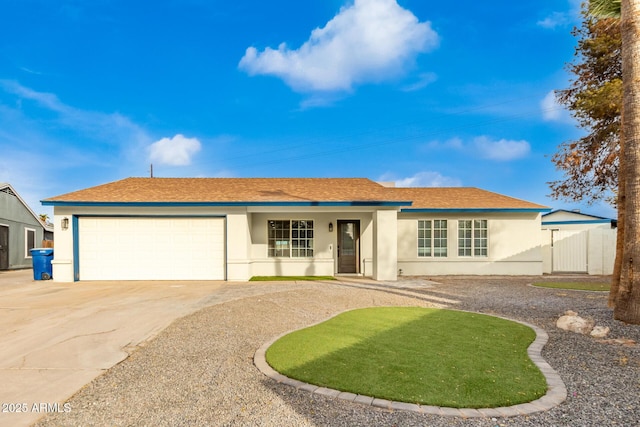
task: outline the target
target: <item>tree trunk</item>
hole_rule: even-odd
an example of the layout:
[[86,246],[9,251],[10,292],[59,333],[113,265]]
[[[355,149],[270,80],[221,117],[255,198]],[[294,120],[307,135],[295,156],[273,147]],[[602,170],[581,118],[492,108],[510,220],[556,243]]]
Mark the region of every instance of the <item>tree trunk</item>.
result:
[[[624,242],[625,211],[624,207],[626,202],[625,191],[625,182],[626,176],[625,171],[626,163],[624,160],[624,135],[621,129],[620,136],[619,149],[618,176],[617,211],[618,212],[617,227],[616,252],[610,292],[608,302],[609,307],[615,307],[617,302],[619,291],[622,265]],[[625,116],[622,114],[621,122]]]
[[624,242],[620,282],[617,299],[614,311],[614,318],[629,323],[640,324],[640,0],[622,0],[621,7],[622,55],[623,81],[623,103],[624,119],[622,124],[624,138],[625,176],[625,193]]

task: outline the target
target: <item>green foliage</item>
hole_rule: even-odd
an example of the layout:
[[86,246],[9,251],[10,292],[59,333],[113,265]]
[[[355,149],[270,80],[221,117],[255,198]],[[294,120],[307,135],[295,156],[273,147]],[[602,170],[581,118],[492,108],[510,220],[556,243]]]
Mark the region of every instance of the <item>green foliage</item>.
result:
[[337,280],[331,276],[254,276],[248,281],[310,281],[333,280]]
[[573,34],[579,38],[575,54],[576,60],[568,66],[569,70],[575,77],[569,88],[556,91],[557,100],[569,109],[581,127],[589,133],[576,141],[567,141],[561,144],[557,153],[551,158],[557,169],[565,173],[563,179],[549,183],[554,198],[576,201],[585,200],[589,202],[604,199],[613,204],[618,184],[618,172],[620,140],[622,98],[621,33],[618,21],[611,19],[595,19],[589,16],[588,11],[583,11],[584,19],[582,27],[574,29]]
[[538,282],[533,285],[539,287],[559,289],[572,290],[595,291],[609,291],[611,285],[608,283],[599,283],[577,282]]
[[621,0],[589,0],[588,9],[588,13],[592,16],[599,18],[620,18],[621,10]]
[[532,401],[545,394],[547,388],[545,378],[527,356],[527,348],[535,338],[535,332],[524,325],[495,317],[471,313],[414,307],[383,307],[355,310],[344,313],[318,325],[288,334],[276,342],[267,350],[266,359],[274,369],[289,377],[324,387],[391,400],[437,406],[478,408],[507,406]]

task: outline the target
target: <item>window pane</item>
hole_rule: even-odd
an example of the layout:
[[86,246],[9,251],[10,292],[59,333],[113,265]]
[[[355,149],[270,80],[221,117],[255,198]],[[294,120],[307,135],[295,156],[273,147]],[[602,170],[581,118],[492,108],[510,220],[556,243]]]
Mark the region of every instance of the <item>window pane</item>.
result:
[[290,244],[289,239],[289,234],[290,220],[268,220],[268,257],[276,257],[289,256],[289,248]]
[[431,221],[425,220],[418,220],[418,256],[421,257],[431,256],[431,247],[432,243],[431,236]]

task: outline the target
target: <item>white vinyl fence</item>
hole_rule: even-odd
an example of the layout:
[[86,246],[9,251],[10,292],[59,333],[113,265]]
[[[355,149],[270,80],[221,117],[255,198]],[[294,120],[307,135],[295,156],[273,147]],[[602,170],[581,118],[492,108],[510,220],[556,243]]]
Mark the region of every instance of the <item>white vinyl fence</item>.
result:
[[542,230],[543,273],[547,274],[556,273],[586,273],[592,275],[612,275],[615,256],[616,236],[616,230],[605,228],[592,228],[581,230]]

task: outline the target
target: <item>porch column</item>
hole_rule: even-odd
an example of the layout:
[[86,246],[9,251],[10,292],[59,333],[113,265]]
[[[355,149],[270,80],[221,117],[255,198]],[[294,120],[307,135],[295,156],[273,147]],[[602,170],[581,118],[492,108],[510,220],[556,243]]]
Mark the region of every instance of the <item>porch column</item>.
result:
[[397,280],[397,250],[398,246],[397,237],[397,210],[379,210],[374,212],[373,219],[374,232],[373,257],[373,279],[378,280]]
[[251,275],[250,256],[249,214],[245,212],[229,213],[226,219],[226,275],[228,281],[246,281],[250,279]]

